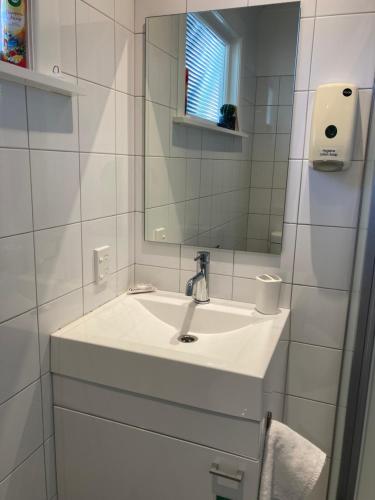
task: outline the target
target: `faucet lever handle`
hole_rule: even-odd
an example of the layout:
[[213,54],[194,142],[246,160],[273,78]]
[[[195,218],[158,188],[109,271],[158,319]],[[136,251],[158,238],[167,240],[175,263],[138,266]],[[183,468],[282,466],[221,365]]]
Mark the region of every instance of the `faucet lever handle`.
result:
[[202,263],[209,263],[210,259],[210,252],[206,251],[198,251],[196,256],[194,259],[194,261],[199,261]]

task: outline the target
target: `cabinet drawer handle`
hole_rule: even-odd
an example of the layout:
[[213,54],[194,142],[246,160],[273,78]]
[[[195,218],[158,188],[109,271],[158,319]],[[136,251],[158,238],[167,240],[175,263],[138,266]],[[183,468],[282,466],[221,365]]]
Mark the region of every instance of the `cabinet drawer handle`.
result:
[[210,474],[224,478],[232,480],[238,482],[242,482],[244,476],[244,472],[242,471],[238,471],[235,473],[228,473],[220,470],[219,468],[219,464],[215,463],[214,462],[209,470]]

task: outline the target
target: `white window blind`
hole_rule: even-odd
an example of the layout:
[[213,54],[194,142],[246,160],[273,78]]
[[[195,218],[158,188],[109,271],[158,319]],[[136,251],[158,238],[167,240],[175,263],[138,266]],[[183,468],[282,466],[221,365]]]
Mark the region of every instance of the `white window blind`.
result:
[[198,16],[193,14],[188,14],[186,24],[186,66],[188,70],[187,102],[186,109],[187,114],[192,115],[212,121],[216,123],[218,120],[221,106],[224,102],[224,96],[226,84],[226,70],[227,48],[226,42],[217,35],[207,24],[200,20]]

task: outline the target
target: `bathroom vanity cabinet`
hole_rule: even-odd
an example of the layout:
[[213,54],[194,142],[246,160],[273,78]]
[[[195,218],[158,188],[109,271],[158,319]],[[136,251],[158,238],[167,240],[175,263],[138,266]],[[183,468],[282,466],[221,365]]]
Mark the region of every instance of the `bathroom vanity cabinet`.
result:
[[[213,300],[211,305],[194,307],[191,327],[199,339],[196,345],[201,357],[195,352],[196,364],[187,361],[189,345],[174,344],[177,323],[172,325],[174,312],[185,317],[184,308],[191,312],[190,301],[182,295],[157,293],[147,297],[122,296],[52,335],[52,360],[58,489],[59,500],[152,500],[205,500],[221,498],[235,500],[257,500],[265,433],[264,422],[267,411],[272,411],[275,418],[281,418],[283,405],[287,344],[284,340],[288,325],[288,311],[280,311],[279,315],[262,319],[252,306]],[[264,337],[261,352],[265,355],[258,379],[248,373],[236,373],[237,379],[232,378],[234,369],[219,363],[217,357],[201,359],[205,342],[220,344],[219,335],[226,335],[234,342],[238,341],[243,355],[245,343],[252,352],[258,348],[252,345],[260,331]],[[152,356],[149,348],[127,339],[133,311],[141,328],[147,328],[147,318],[152,322],[167,303],[168,318],[159,331],[155,323],[152,329],[154,341]],[[215,311],[224,329],[226,314],[243,316],[249,323],[240,329],[218,333],[207,333],[206,321],[198,323],[200,310],[205,317]],[[168,339],[169,351],[154,348],[160,338]],[[236,401],[233,392],[243,404],[239,412]],[[223,354],[229,363],[229,352]],[[249,325],[257,325],[253,333]]]
[[[260,423],[248,422],[177,406],[171,403],[156,401],[61,377],[54,377],[57,464],[59,500],[100,500],[107,499],[207,500],[219,496],[230,499],[256,499],[259,479],[259,462],[262,432]],[[218,472],[233,476],[237,480],[225,478],[209,472],[218,465]]]

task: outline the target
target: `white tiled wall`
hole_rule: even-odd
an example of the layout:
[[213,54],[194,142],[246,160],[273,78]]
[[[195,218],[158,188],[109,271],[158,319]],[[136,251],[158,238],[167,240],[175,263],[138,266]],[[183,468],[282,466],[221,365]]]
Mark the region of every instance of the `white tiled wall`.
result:
[[[193,271],[194,248],[145,242],[143,238],[143,77],[144,17],[196,10],[276,3],[282,0],[60,0],[62,25],[63,69],[73,79],[79,78],[86,95],[73,100],[1,81],[0,104],[0,363],[0,429],[2,434],[0,460],[0,498],[29,500],[54,499],[55,493],[49,350],[49,334],[124,290],[133,278],[135,260],[137,280],[152,281],[162,289],[178,291]],[[256,275],[268,269],[283,276],[282,306],[292,306],[291,341],[285,421],[331,454],[332,433],[349,290],[361,178],[374,67],[375,8],[372,0],[303,0],[293,118],[283,246],[281,256],[216,250],[212,252],[212,295],[252,302]],[[353,169],[341,174],[314,173],[307,165],[309,122],[315,90],[318,84],[341,79],[360,85],[360,112]],[[113,243],[113,273],[106,288],[98,288],[92,281],[90,245],[109,237]],[[314,500],[324,500],[329,471],[324,476]]]
[[[212,254],[212,295],[246,301],[253,300],[256,275],[266,271],[278,272],[287,284],[283,288],[282,304],[292,308],[291,338],[285,419],[288,424],[323,448],[331,456],[332,441],[343,345],[351,279],[368,119],[375,60],[375,6],[373,0],[301,0],[301,24],[294,104],[284,232],[283,250],[281,256],[214,250]],[[354,83],[360,87],[360,107],[354,156],[355,162],[349,171],[341,173],[318,173],[309,168],[307,160],[310,121],[315,88],[320,84],[340,80]],[[136,279],[148,279],[164,289],[175,291],[183,289],[186,280],[194,268],[192,261],[195,248],[182,246],[154,244],[143,241],[143,184],[140,160],[136,164]],[[197,10],[284,2],[263,0],[193,0],[174,2],[166,0],[137,0],[135,4],[137,63],[138,67],[141,50],[145,16],[167,14]],[[137,77],[136,122],[141,123],[142,98],[141,69]],[[313,498],[322,500],[327,497],[328,467]],[[136,155],[142,154],[142,148],[136,148]],[[141,144],[141,135],[138,131],[138,144]]]
[[[73,99],[0,81],[0,404],[0,500],[52,500],[56,495],[52,393],[49,353],[49,336],[52,332],[112,298],[127,288],[134,275],[134,26],[134,0],[60,0],[63,71],[67,78],[78,79],[85,94]],[[98,287],[93,280],[93,248],[106,244],[111,246],[111,275],[107,285]]]

